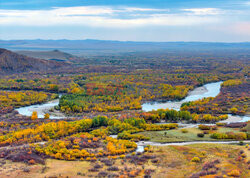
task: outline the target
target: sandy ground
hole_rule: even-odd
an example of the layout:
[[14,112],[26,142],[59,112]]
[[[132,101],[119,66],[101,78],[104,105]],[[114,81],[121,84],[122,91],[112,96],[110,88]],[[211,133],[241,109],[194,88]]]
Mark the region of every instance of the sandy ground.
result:
[[225,121],[221,121],[219,122],[226,123],[239,122],[243,119],[239,116],[236,116],[228,115],[228,119],[224,120]]
[[202,86],[202,87],[195,88],[194,90],[189,92],[188,96],[191,95],[201,95],[209,91],[205,88],[207,87]]

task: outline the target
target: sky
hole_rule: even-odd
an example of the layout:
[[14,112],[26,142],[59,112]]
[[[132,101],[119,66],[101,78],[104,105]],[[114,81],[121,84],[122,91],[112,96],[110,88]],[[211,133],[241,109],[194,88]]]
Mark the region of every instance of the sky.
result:
[[90,39],[109,40],[132,41],[195,41],[218,42],[243,42],[250,41],[250,0],[154,0],[0,0],[0,40],[31,39],[68,39],[77,40]]

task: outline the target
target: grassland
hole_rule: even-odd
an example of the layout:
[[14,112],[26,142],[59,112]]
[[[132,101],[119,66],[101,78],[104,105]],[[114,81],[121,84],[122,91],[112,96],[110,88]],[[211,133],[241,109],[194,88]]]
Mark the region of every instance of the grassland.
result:
[[[250,177],[249,170],[246,164],[242,164],[243,161],[241,162],[237,160],[240,150],[244,150],[246,152],[250,153],[246,148],[234,145],[205,144],[193,144],[195,145],[183,146],[153,147],[155,153],[161,157],[161,160],[158,165],[158,171],[154,174],[158,177],[164,177],[164,175],[168,177],[191,177],[189,176],[195,173],[200,172],[204,169],[205,164],[213,161],[218,159],[220,163],[215,166],[218,170],[216,174],[212,174],[207,177],[215,177],[215,175],[220,176],[231,177],[227,174],[233,170],[241,170],[241,174],[239,177]],[[199,157],[200,161],[195,163],[191,161],[193,157]],[[248,160],[244,160],[245,163]],[[205,177],[204,175],[199,177]]]
[[[78,161],[66,161],[51,159],[47,159],[44,165],[27,165],[23,163],[17,163],[9,161],[0,160],[1,164],[0,173],[2,178],[8,177],[38,177],[36,178],[45,177],[95,177],[104,172],[108,175],[116,177],[122,176],[125,177],[142,177],[145,175],[151,175],[151,177],[164,178],[162,177],[175,178],[193,177],[197,174],[202,174],[207,171],[209,177],[221,176],[228,177],[231,171],[235,170],[239,171],[239,177],[245,178],[250,176],[249,169],[249,150],[244,146],[215,144],[192,144],[194,145],[181,146],[150,147],[149,151],[140,155],[133,156],[138,158],[145,157],[154,156],[154,159],[145,160],[142,162],[133,161],[130,159],[118,159],[112,160],[112,164],[118,168],[116,171],[107,170],[111,167],[104,164],[104,163],[98,160],[96,162]],[[88,171],[95,166],[99,165],[102,167],[92,171]],[[199,161],[195,162],[191,161],[194,157],[198,157]],[[207,165],[211,165],[211,168],[208,168]]]
[[[222,127],[218,127],[218,130],[213,131],[209,131],[209,134],[205,134],[204,137],[198,137],[197,135],[198,133],[202,133],[204,132],[197,128],[188,128],[184,129],[187,130],[187,133],[183,133],[181,128],[167,131],[149,131],[137,133],[143,135],[150,138],[150,140],[148,141],[164,143],[169,142],[179,142],[198,141],[219,141],[216,139],[210,138],[210,135],[215,132],[220,132],[224,133],[229,132],[239,132],[239,129],[227,128]],[[229,140],[228,138],[227,141]],[[218,140],[221,141],[223,140]]]

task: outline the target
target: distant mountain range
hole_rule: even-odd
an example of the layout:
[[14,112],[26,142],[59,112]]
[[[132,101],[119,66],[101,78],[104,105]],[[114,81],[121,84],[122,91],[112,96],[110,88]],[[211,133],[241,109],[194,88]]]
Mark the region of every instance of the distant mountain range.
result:
[[37,72],[42,71],[47,71],[60,69],[65,67],[69,65],[68,63],[55,61],[40,59],[33,58],[18,54],[8,50],[0,48],[0,74],[10,74],[26,72],[35,71]]
[[[235,52],[239,50],[247,52],[250,52],[250,42],[234,43],[230,43],[192,42],[137,42],[125,41],[127,42],[120,41],[116,41],[94,40],[89,39],[87,40],[10,40],[8,41],[4,40],[0,40],[0,47],[16,51],[52,51],[56,49],[75,55],[83,56],[94,55],[116,54],[121,53],[142,52],[146,51],[149,52],[158,51],[162,52],[166,51],[170,52],[183,51],[213,51],[217,50],[222,51],[233,51]],[[37,56],[37,52],[35,53],[29,55]],[[62,59],[70,58],[70,57],[64,56]],[[27,54],[27,52],[19,52],[22,54]],[[43,54],[39,54],[39,56],[43,56]],[[54,51],[55,54],[58,51]]]
[[68,53],[63,52],[58,50],[46,51],[31,51],[25,50],[27,51],[16,51],[16,53],[23,55],[25,55],[31,57],[43,59],[58,61],[68,61],[75,60],[77,57]]

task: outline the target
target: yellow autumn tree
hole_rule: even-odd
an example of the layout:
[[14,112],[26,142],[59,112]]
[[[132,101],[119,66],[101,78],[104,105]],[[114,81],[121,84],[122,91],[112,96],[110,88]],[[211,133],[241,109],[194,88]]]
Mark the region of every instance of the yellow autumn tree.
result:
[[50,116],[47,112],[44,116],[44,119],[49,119],[50,117]]
[[38,119],[38,115],[37,111],[33,111],[31,118],[33,120],[34,120]]

